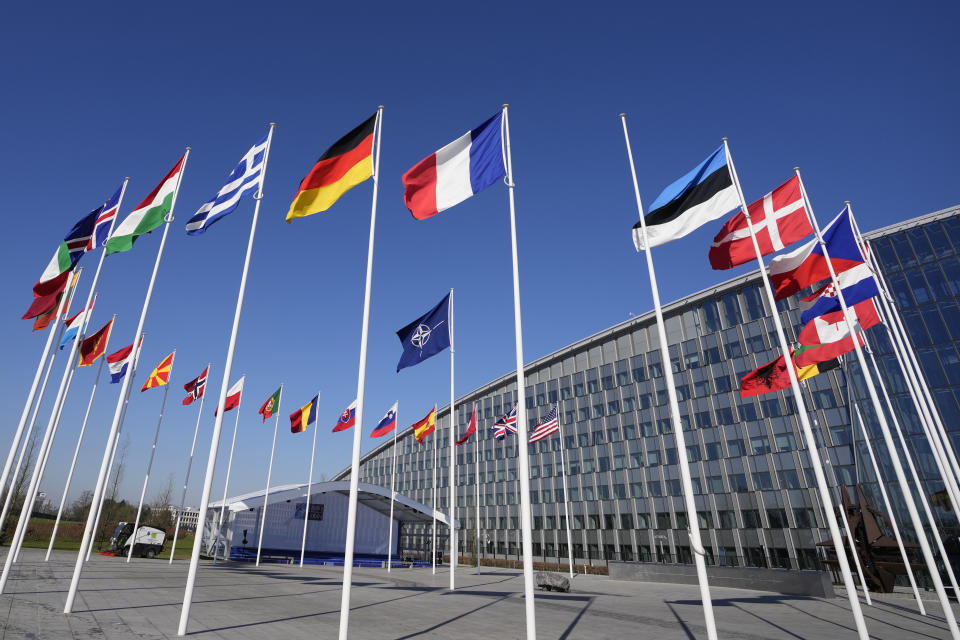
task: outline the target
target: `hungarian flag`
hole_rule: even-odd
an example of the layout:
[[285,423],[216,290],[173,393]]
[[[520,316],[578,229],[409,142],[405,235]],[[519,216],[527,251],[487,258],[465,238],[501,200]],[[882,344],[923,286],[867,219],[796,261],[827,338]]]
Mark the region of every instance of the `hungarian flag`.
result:
[[370,437],[380,437],[389,433],[395,429],[397,420],[398,403],[395,403],[378,423],[375,429],[371,432]]
[[168,384],[174,357],[176,352],[174,351],[162,360],[149,375],[141,390],[143,392],[149,389],[161,386]]
[[477,429],[476,412],[476,407],[474,406],[468,428],[462,437],[456,441],[456,445],[461,445],[465,443],[469,440],[470,436],[475,433]]
[[198,377],[185,384],[183,388],[188,395],[182,401],[182,406],[188,406],[195,400],[201,398],[204,394],[207,380],[209,365]]
[[319,395],[317,395],[301,408],[290,414],[291,430],[292,433],[299,433],[305,431],[308,426],[317,420],[317,408]]
[[436,426],[435,422],[436,406],[434,407],[425,418],[413,424],[411,428],[413,429],[415,437],[418,443],[421,444],[426,437],[435,431]]
[[355,426],[356,408],[357,403],[355,399],[342,413],[332,431],[333,432],[339,432]]
[[83,340],[79,346],[80,360],[77,366],[89,366],[105,353],[109,340],[114,320],[112,319],[98,331]]
[[262,421],[264,422],[269,418],[276,415],[279,408],[282,390],[282,386],[263,403],[258,412],[262,417]]
[[164,222],[164,218],[171,210],[179,183],[185,159],[185,153],[166,176],[140,204],[117,226],[105,244],[107,254],[129,251],[139,237],[161,226]]
[[377,114],[374,114],[336,142],[321,156],[309,173],[302,181],[286,216],[286,220],[289,224],[294,218],[303,217],[325,211],[331,207],[345,192],[369,178],[373,175],[372,154],[373,143]]
[[[242,393],[244,384],[245,376],[242,376],[228,391],[224,403],[224,412],[229,411],[239,406],[241,401]],[[217,415],[218,409],[215,409],[215,415]]]
[[[814,233],[803,200],[798,176],[794,175],[791,179],[748,206],[751,221],[762,256],[776,252]],[[755,252],[744,214],[741,210],[731,217],[716,236],[708,254],[711,267],[716,270],[729,269],[755,259]]]

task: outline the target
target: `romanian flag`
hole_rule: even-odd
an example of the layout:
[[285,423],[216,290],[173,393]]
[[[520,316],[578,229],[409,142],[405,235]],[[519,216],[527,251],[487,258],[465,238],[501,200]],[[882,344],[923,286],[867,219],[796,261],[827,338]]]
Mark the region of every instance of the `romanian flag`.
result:
[[348,190],[373,176],[372,151],[377,114],[374,114],[331,146],[320,158],[302,182],[286,216],[288,224],[295,218],[307,216],[327,210]]
[[317,395],[301,408],[290,414],[291,430],[292,433],[299,433],[305,431],[310,424],[316,421],[319,395]]
[[162,386],[168,383],[172,367],[175,350],[158,364],[148,377],[141,390],[141,392],[145,391],[151,388]]
[[80,360],[78,366],[82,367],[91,365],[100,357],[105,353],[112,328],[113,320],[112,318],[103,328],[83,340],[79,346]]
[[436,411],[436,405],[425,418],[411,425],[418,443],[422,443],[426,436],[434,432],[436,425],[435,421]]

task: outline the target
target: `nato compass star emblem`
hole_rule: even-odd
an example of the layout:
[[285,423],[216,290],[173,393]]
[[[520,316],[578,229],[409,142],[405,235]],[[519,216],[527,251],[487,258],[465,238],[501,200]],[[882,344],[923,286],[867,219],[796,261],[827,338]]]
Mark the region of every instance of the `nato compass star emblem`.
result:
[[421,350],[421,354],[422,356],[422,351],[429,341],[433,331],[442,325],[444,321],[442,319],[437,325],[431,328],[429,325],[423,324],[419,324],[411,336],[410,341],[413,346]]

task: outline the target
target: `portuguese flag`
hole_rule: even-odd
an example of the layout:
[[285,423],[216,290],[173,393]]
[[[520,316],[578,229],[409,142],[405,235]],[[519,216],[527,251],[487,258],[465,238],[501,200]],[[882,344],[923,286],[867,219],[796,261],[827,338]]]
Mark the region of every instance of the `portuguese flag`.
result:
[[307,216],[327,210],[348,190],[373,176],[372,155],[373,140],[377,116],[374,114],[335,143],[321,156],[309,173],[302,181],[286,216],[288,224],[295,218]]
[[165,217],[171,210],[178,186],[186,154],[183,155],[175,166],[134,211],[129,214],[123,222],[118,225],[106,244],[107,256],[114,253],[130,251],[135,241],[142,235],[148,233],[162,225]]
[[258,412],[263,417],[263,423],[267,419],[277,414],[279,408],[282,389],[282,386],[264,402]]

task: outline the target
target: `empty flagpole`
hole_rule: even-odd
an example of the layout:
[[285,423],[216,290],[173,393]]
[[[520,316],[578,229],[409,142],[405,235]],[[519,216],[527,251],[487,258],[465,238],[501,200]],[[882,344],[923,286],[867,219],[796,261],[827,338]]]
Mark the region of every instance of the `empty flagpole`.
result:
[[[378,107],[375,124],[376,138],[376,152],[372,175],[373,180],[371,214],[362,324],[355,425],[362,425],[364,399],[367,347],[369,324],[372,271],[379,175],[380,145],[382,129],[383,105]],[[342,584],[341,605],[339,625],[339,640],[347,640],[348,636],[353,563],[355,538],[362,429],[358,426],[355,430],[352,453],[346,536],[344,570]]]
[[[170,558],[167,564],[171,564],[174,558],[176,545],[181,522],[192,465],[202,412],[206,395],[206,382],[209,378],[210,369],[213,363],[208,363],[205,369],[204,391],[200,397],[200,402],[188,462],[181,499],[176,519],[175,530],[171,546]],[[202,535],[202,528],[197,523]]]
[[560,440],[560,458],[562,473],[562,479],[564,495],[564,509],[566,525],[569,576],[573,578],[574,571],[572,551],[572,541],[570,521],[568,492],[567,475],[564,453],[564,441],[560,419],[559,400],[556,405],[557,415],[558,433]]
[[[235,444],[238,431],[240,412],[240,406],[238,403],[235,419],[235,427],[233,433],[228,461],[228,466],[226,472],[224,490],[218,519],[217,532],[217,538],[219,538],[222,527],[228,494],[228,489],[232,468],[232,461],[235,449]],[[228,558],[228,554],[225,546],[224,551],[224,560]],[[219,408],[218,413],[224,413],[222,403]],[[212,556],[216,559],[216,547]],[[245,381],[245,375],[240,378]],[[241,390],[241,404],[243,395]]]
[[[475,434],[475,485],[476,501],[475,510],[476,520],[475,524],[476,528],[476,538],[475,543],[477,554],[477,574],[479,575],[481,571],[480,550],[481,550],[480,531],[480,444],[480,429],[478,428]],[[476,412],[476,400],[474,403],[474,412]]]
[[[397,433],[399,426],[398,412],[394,417],[395,423],[393,431],[393,459],[391,469],[391,485],[390,490],[391,494],[390,507],[390,515],[388,529],[388,553],[387,568],[388,574],[391,570],[392,562],[392,538],[394,507],[396,468],[396,455]],[[398,402],[395,404],[398,406]]]
[[524,399],[525,389],[525,379],[522,342],[522,332],[515,205],[515,184],[513,179],[508,112],[509,105],[503,104],[502,109],[503,135],[510,218],[516,353],[517,413],[517,424],[519,443],[519,467],[521,498],[520,503],[523,556],[524,590],[526,621],[526,633],[528,640],[536,639],[536,622],[534,596],[532,536],[528,447],[528,429]]
[[282,398],[283,384],[281,384],[277,405],[275,408],[276,412],[275,428],[272,443],[267,476],[265,493],[258,540],[256,566],[259,566],[261,554],[263,534],[271,481],[272,471],[279,420],[279,408]]
[[[217,452],[222,425],[223,413],[222,409],[229,386],[237,335],[244,297],[252,250],[263,192],[263,186],[266,174],[272,138],[276,124],[270,122],[258,191],[254,197],[255,205],[241,279],[226,360],[224,373],[217,405],[221,410],[217,412],[212,434],[198,516],[198,531],[203,531],[216,462]],[[196,535],[194,540],[184,597],[178,628],[178,636],[184,636],[187,631],[203,535]]]
[[[44,561],[49,561],[63,512],[73,475],[94,399],[106,357],[110,338],[112,334],[112,326],[108,332],[98,368],[90,395],[73,456],[68,472],[57,515],[52,531],[50,540]],[[116,315],[115,313],[111,321],[115,321]],[[94,508],[91,503],[90,509]]]
[[[155,457],[155,452],[161,427],[167,398],[169,389],[169,378],[168,381],[164,386],[164,391],[157,425],[143,484],[131,540],[126,562],[129,563],[131,559],[136,540],[144,498],[148,484],[153,462]],[[174,350],[171,360],[170,372],[172,376],[173,364],[175,358],[176,350]]]
[[[736,187],[753,245],[772,318],[774,322],[781,352],[784,360],[797,408],[797,412],[808,450],[812,452],[818,451],[818,445],[814,436],[787,339],[769,280],[766,266],[763,262],[749,212],[735,168],[726,138],[722,138],[732,178]],[[822,504],[837,556],[840,569],[853,615],[859,638],[863,640],[868,640],[869,636],[843,544],[828,484],[820,458],[811,454],[810,458]]]
[[[433,477],[432,481],[433,485],[432,495],[433,501],[432,552],[432,573],[436,574],[437,519],[437,508],[438,504],[437,495],[437,484],[438,472],[437,468],[439,459],[438,455],[439,449],[439,434],[435,426],[434,439],[434,448]],[[434,418],[436,422],[436,416],[437,404],[435,404],[434,411]]]
[[449,431],[450,435],[449,444],[450,450],[448,480],[449,484],[448,493],[449,497],[448,511],[450,535],[450,572],[449,587],[452,592],[455,588],[455,570],[458,559],[455,521],[456,505],[455,458],[455,444],[456,436],[454,414],[455,416],[454,374],[454,289],[450,288],[449,321],[450,347],[450,427]]
[[[302,543],[299,567],[302,569],[304,563],[305,547],[309,518],[309,513],[315,455],[317,436],[319,429],[319,412],[317,406],[315,410],[318,417],[314,425],[315,426],[308,478],[308,483],[305,502],[304,521],[304,525],[302,535]],[[354,427],[358,433],[362,430],[359,423]],[[317,401],[318,406],[321,390],[318,389]]]
[[716,640],[717,634],[711,597],[699,527],[686,449],[684,431],[681,420],[665,327],[651,251],[648,244],[646,224],[626,122],[626,114],[620,114],[639,216],[652,295],[654,303],[662,365],[666,381],[676,442],[676,447],[686,510],[691,547],[693,552],[704,613],[707,635],[710,640]]
[[[952,609],[943,586],[936,563],[926,537],[922,535],[923,527],[893,439],[871,375],[866,363],[853,322],[834,268],[811,206],[802,180],[800,180],[801,192],[820,247],[825,259],[845,320],[870,397],[886,444],[897,480],[900,486],[913,528],[918,533],[917,537],[952,636],[956,640],[960,639],[960,632]],[[800,177],[799,170],[795,168],[796,175]]]

